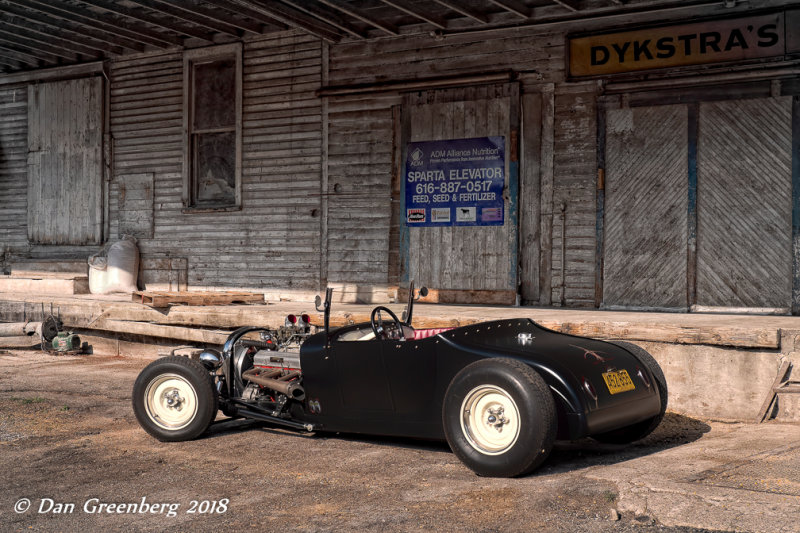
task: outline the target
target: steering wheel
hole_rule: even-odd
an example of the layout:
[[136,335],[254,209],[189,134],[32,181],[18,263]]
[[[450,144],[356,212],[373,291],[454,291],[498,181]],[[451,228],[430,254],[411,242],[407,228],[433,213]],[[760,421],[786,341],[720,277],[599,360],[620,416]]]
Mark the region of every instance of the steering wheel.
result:
[[376,338],[391,338],[383,326],[383,321],[381,315],[382,312],[386,312],[390,316],[394,323],[394,328],[399,334],[399,340],[405,340],[403,329],[401,323],[396,315],[389,309],[382,306],[378,306],[373,309],[370,316],[370,321],[373,332]]

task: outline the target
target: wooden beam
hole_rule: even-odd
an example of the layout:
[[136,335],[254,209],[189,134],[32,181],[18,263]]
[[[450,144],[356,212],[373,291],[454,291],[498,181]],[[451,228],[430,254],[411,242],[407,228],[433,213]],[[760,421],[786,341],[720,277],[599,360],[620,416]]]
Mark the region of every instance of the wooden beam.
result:
[[[13,60],[32,67],[38,67],[42,65],[42,61],[34,57],[29,54],[25,54],[6,49],[0,43],[0,56],[10,60]],[[5,82],[6,78],[0,81],[0,86]]]
[[531,9],[518,0],[488,0],[493,4],[507,11],[515,14],[524,19],[530,18],[532,14]]
[[197,30],[181,23],[168,21],[163,17],[145,12],[141,9],[135,9],[126,7],[117,2],[106,0],[80,0],[83,2],[102,9],[106,11],[144,22],[164,29],[168,31],[173,32],[211,42],[213,42],[213,38],[208,32]]
[[89,46],[94,46],[89,43],[97,40],[98,46],[102,43],[108,43],[114,48],[120,47],[140,52],[144,50],[144,45],[139,42],[110,33],[82,26],[70,21],[53,17],[44,13],[27,9],[23,9],[18,6],[11,4],[3,4],[3,10],[8,13],[15,15],[23,19],[36,23],[43,24],[52,28],[59,29],[66,39],[66,34],[74,35],[72,38],[79,38]]
[[333,27],[284,4],[271,0],[231,0],[232,3],[263,13],[296,28],[316,36],[322,39],[333,43],[337,42],[341,39],[342,35]]
[[21,17],[11,15],[0,21],[0,27],[9,28],[9,31],[19,31],[20,28],[25,31],[27,35],[33,35],[42,36],[51,44],[56,44],[63,43],[64,47],[85,55],[97,55],[97,52],[102,52],[114,55],[121,55],[125,50],[120,46],[111,45],[83,36],[77,35],[61,29],[49,27],[27,21]]
[[[164,0],[157,0],[162,3],[167,3],[183,10],[201,15],[209,19],[215,20],[238,29],[256,34],[262,33],[262,24],[258,22],[245,17],[239,17],[231,16],[231,11],[223,11],[220,9],[207,9],[190,0],[172,0],[168,2]],[[222,2],[223,5],[230,6],[229,2]],[[284,29],[276,27],[274,29]]]
[[11,59],[5,58],[0,52],[0,64],[11,69],[18,70],[24,68],[24,64],[18,61]]
[[[0,40],[12,44],[21,46],[40,53],[44,53],[63,58],[72,61],[78,61],[77,55],[58,46],[52,46],[39,40],[33,36],[27,37],[21,37],[13,31],[9,31],[0,27]],[[92,57],[97,58],[98,54],[92,50]]]
[[[0,21],[0,32],[4,32],[12,35],[24,35],[31,40],[48,46],[71,51],[88,57],[97,58],[101,57],[104,51],[69,40],[58,37],[58,30],[52,30],[49,34],[47,28],[32,26],[22,21],[17,17],[12,16]],[[116,53],[121,55],[122,49],[118,48]]]
[[99,320],[87,328],[104,331],[133,334],[192,342],[219,345],[224,344],[230,332],[224,331],[182,327],[117,320]]
[[275,30],[285,30],[290,27],[282,22],[272,17],[243,5],[235,4],[230,0],[205,0],[207,3],[228,11],[228,12],[237,14],[257,22],[265,26],[260,32]]
[[154,0],[129,0],[131,2],[158,12],[163,13],[192,24],[204,27],[213,31],[230,35],[236,37],[240,37],[242,33],[239,28],[229,25],[215,17],[209,17],[200,14],[200,12],[176,6],[171,3],[165,3]]
[[[101,74],[103,71],[103,61],[96,61],[94,62],[36,70],[12,74],[0,78],[0,86],[34,82],[54,81],[66,79],[73,79]],[[9,55],[5,50],[0,49],[0,55]]]
[[553,0],[553,2],[561,6],[566,8],[571,11],[580,11],[579,0]]
[[455,1],[445,0],[433,0],[437,3],[447,8],[479,22],[485,24],[489,22],[489,19],[486,14],[475,9],[470,8],[463,4]]
[[340,5],[330,0],[318,0],[319,3],[324,4],[334,9],[342,12],[390,35],[399,35],[399,30],[393,25],[366,15],[361,11],[348,6]]
[[324,22],[342,30],[355,37],[360,38],[366,38],[367,34],[347,21],[336,12],[319,5],[313,5],[304,0],[281,0],[286,4],[291,6],[298,10],[306,13]]
[[57,64],[60,62],[60,58],[52,54],[40,51],[24,46],[20,46],[0,37],[0,48],[1,48],[41,60],[47,63],[53,64]]
[[75,5],[67,6],[58,0],[10,0],[17,4],[67,20],[77,23],[80,27],[100,28],[106,31],[126,37],[140,43],[147,44],[161,48],[168,46],[183,46],[183,39],[179,37],[165,34],[151,30],[139,24],[135,24],[123,19],[107,17],[103,20],[98,20],[97,13]]
[[417,8],[411,6],[403,0],[381,0],[383,3],[395,8],[418,19],[431,24],[440,29],[446,29],[446,21],[435,18],[430,16],[423,11]]

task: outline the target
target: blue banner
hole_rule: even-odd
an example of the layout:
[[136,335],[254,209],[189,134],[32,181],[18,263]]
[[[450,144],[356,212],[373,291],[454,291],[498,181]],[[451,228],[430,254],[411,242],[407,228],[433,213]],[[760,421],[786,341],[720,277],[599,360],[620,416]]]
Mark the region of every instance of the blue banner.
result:
[[505,183],[505,164],[504,137],[500,136],[408,143],[405,170],[405,218],[407,226],[479,226],[504,224],[504,208],[503,191]]

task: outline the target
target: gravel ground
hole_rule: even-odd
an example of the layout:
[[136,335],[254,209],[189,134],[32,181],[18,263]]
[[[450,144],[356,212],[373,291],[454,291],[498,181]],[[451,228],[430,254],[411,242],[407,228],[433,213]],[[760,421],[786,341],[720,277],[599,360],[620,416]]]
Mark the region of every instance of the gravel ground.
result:
[[454,531],[691,532],[707,530],[662,527],[650,516],[625,513],[615,520],[618,489],[613,482],[585,475],[590,467],[615,464],[694,442],[711,428],[707,423],[672,414],[650,438],[628,447],[602,445],[589,440],[558,444],[550,458],[536,474],[520,479],[490,479],[477,477],[459,462],[444,443],[343,435],[304,435],[244,420],[216,423],[205,437],[191,442],[166,444],[156,441],[139,428],[130,408],[132,381],[148,360],[101,356],[52,356],[33,351],[0,351],[0,466],[4,477],[0,493],[0,528],[4,531],[84,531],[88,530],[207,531],[225,528],[270,531]]

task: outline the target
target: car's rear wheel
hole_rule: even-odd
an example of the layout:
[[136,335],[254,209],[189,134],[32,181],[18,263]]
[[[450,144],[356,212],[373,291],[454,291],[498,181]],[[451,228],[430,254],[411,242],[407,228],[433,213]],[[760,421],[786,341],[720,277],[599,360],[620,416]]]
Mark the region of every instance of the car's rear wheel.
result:
[[443,407],[443,424],[446,438],[455,455],[479,476],[512,477],[531,472],[544,461],[551,451],[557,428],[554,400],[547,384],[530,366],[515,360],[498,358],[481,360],[467,366],[454,377],[447,390]]
[[656,416],[638,423],[605,433],[591,436],[601,442],[615,444],[627,444],[644,438],[653,432],[661,422],[665,414],[668,401],[668,392],[666,380],[660,365],[646,350],[635,344],[622,341],[613,341],[613,343],[633,353],[654,378],[659,391],[660,403],[660,411]]
[[134,385],[132,401],[134,413],[143,429],[161,441],[179,441],[193,439],[205,432],[217,413],[218,401],[213,379],[206,368],[198,362],[181,356],[172,356],[156,360],[147,366],[139,375]]

